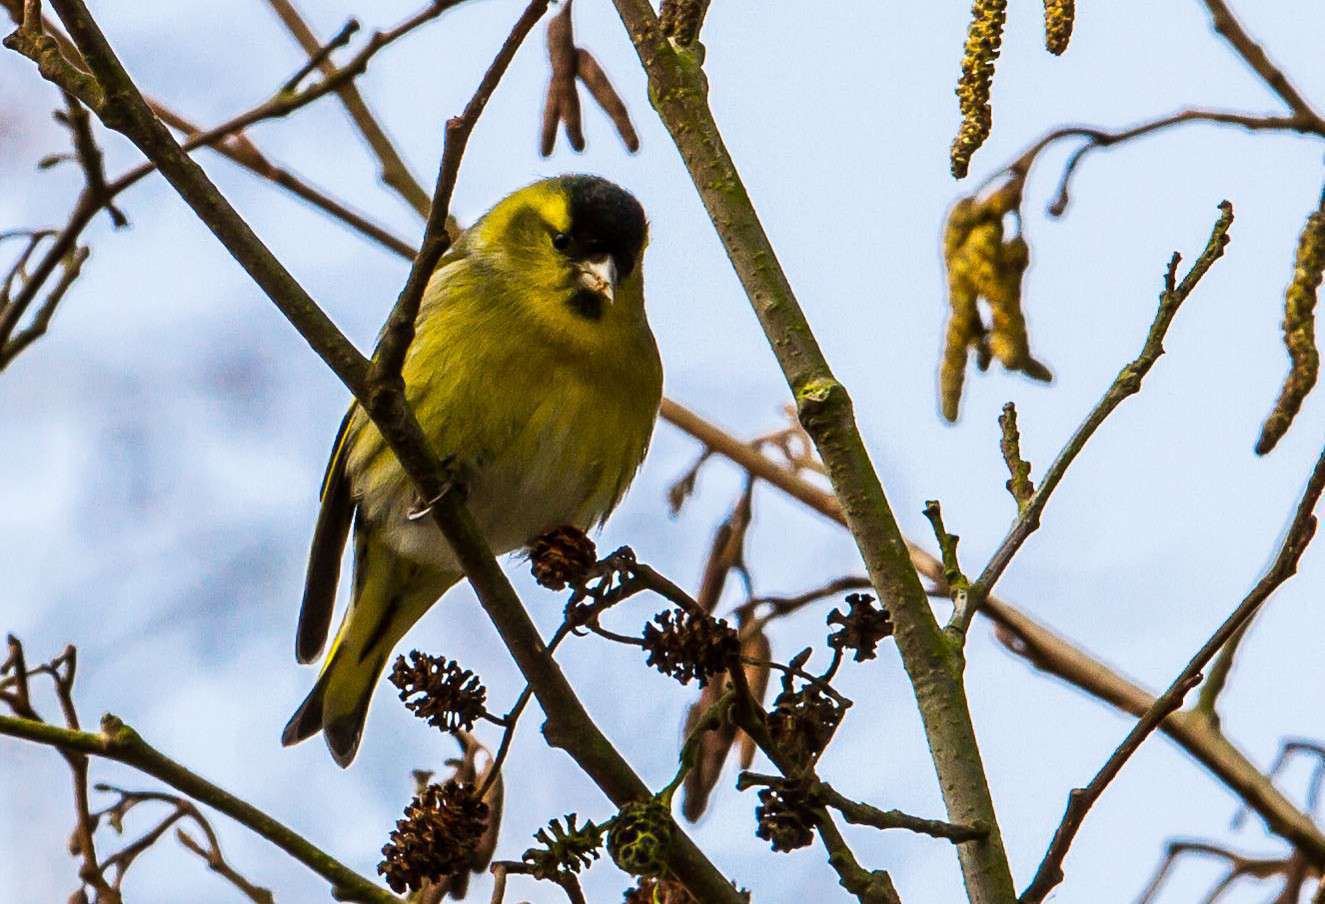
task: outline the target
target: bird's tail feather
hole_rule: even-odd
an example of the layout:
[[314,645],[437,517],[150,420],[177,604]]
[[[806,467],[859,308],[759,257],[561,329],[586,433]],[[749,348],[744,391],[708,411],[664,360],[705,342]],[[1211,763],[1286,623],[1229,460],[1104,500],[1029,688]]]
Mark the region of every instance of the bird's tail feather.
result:
[[285,727],[281,742],[287,747],[322,731],[335,762],[346,768],[355,757],[374,690],[395,645],[441,594],[458,580],[459,576],[436,574],[399,558],[386,548],[370,541],[357,555],[354,598],[337,633],[316,684]]

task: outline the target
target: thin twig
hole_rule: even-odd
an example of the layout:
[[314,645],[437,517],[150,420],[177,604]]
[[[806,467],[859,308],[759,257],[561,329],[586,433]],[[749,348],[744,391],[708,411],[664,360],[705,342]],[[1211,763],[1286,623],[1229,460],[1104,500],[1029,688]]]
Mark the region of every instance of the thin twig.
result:
[[958,642],[964,637],[973,616],[1024,542],[1039,527],[1041,514],[1070,466],[1100,426],[1125,399],[1139,392],[1143,380],[1164,351],[1163,340],[1180,307],[1224,251],[1233,219],[1232,206],[1226,201],[1220,204],[1221,214],[1204,249],[1182,280],[1177,281],[1177,267],[1181,257],[1175,252],[1166,270],[1159,307],[1139,355],[1122,369],[1109,388],[1076,430],[1045,473],[1039,486],[1020,509],[1018,518],[968,592],[965,606],[954,613],[948,631]]
[[89,115],[80,102],[68,92],[63,92],[66,108],[60,119],[71,130],[76,156],[84,172],[86,189],[92,200],[102,202],[115,228],[121,228],[129,224],[122,211],[112,203],[108,194],[102,153],[93,134]]
[[[374,116],[353,81],[337,88],[337,94],[352,120],[379,161],[381,181],[397,192],[421,217],[427,217],[430,201],[428,194],[411,172],[392,142]],[[290,0],[267,0],[270,6],[305,52],[313,55],[319,46],[319,40]],[[334,65],[324,58],[317,63],[326,76],[334,72]],[[449,4],[433,3],[439,15]]]
[[1317,523],[1313,511],[1325,487],[1325,451],[1321,452],[1273,564],[1242,602],[1202,646],[1170,685],[1149,708],[1087,786],[1071,792],[1066,812],[1034,877],[1020,899],[1023,904],[1038,904],[1063,878],[1062,865],[1072,842],[1090,808],[1140,745],[1167,716],[1179,708],[1186,694],[1200,679],[1200,672],[1221,647],[1255,614],[1274,591],[1295,574],[1299,560],[1313,537]]
[[309,57],[283,85],[281,89],[282,93],[294,92],[303,79],[315,69],[325,67],[335,70],[330,61],[334,51],[347,44],[361,26],[356,19],[351,18],[331,40],[320,46],[316,46],[308,50]]
[[87,247],[75,247],[62,266],[60,275],[30,322],[0,345],[0,370],[4,370],[21,352],[46,332],[58,306],[74,282],[81,273],[81,269],[90,253]]
[[113,716],[103,716],[100,734],[57,727],[31,719],[0,715],[0,734],[51,746],[68,753],[98,756],[124,763],[156,778],[191,798],[200,801],[229,816],[278,846],[288,854],[331,882],[334,889],[359,901],[398,904],[398,899],[348,868],[301,836],[260,810],[207,781],[161,753],[146,742],[132,729]]
[[444,149],[421,243],[408,277],[388,318],[375,352],[369,380],[378,387],[394,384],[403,399],[402,369],[408,348],[414,337],[415,321],[426,286],[452,241],[446,227],[450,200],[457,181],[460,164],[471,133],[520,45],[547,9],[548,0],[532,0],[519,18],[481,79],[479,85],[460,116],[448,119],[445,130]]
[[866,576],[843,576],[832,580],[820,586],[796,595],[777,597],[761,597],[753,598],[737,607],[737,614],[751,614],[761,607],[768,607],[768,611],[760,621],[764,623],[793,612],[815,601],[840,594],[848,591],[870,589],[872,585]]
[[[1169,843],[1165,855],[1156,871],[1136,900],[1135,904],[1150,904],[1153,900],[1179,858],[1185,855],[1194,854],[1221,859],[1229,863],[1229,871],[1220,881],[1215,890],[1223,888],[1239,877],[1249,875],[1266,878],[1283,873],[1288,867],[1288,861],[1281,858],[1260,858],[1243,855],[1211,843],[1188,840],[1178,840]],[[1213,895],[1207,896],[1206,901],[1214,901]]]
[[[212,149],[258,176],[268,180],[341,222],[368,239],[409,260],[414,258],[417,250],[413,245],[396,236],[323,190],[315,187],[283,166],[273,162],[262,153],[243,132],[228,135],[211,145]],[[203,129],[161,103],[149,100],[149,105],[162,120],[188,138],[201,133]]]
[[848,823],[868,826],[882,830],[898,828],[960,844],[981,838],[987,832],[978,826],[955,825],[946,821],[917,817],[896,809],[886,810],[849,799],[824,782],[820,782],[811,788],[811,795],[828,806],[841,812]]
[[208,847],[204,847],[181,828],[176,830],[176,838],[185,847],[204,860],[210,869],[225,879],[256,904],[274,904],[274,897],[268,889],[255,885],[236,870],[226,861],[213,834],[208,831]]
[[1086,140],[1069,157],[1048,207],[1048,214],[1057,218],[1065,213],[1070,199],[1070,182],[1083,160],[1094,151],[1130,142],[1135,139],[1177,126],[1198,123],[1238,126],[1249,131],[1288,131],[1325,138],[1325,122],[1305,120],[1297,116],[1262,115],[1192,108],[1147,120],[1130,127],[1112,130],[1082,125],[1073,125],[1056,128],[1034,142],[1008,166],[991,174],[984,184],[1009,174],[1024,180],[1034,164],[1046,149],[1064,139],[1079,138]]
[[1262,47],[1252,39],[1238,21],[1224,0],[1203,0],[1211,16],[1212,26],[1299,118],[1312,124],[1318,130],[1325,130],[1325,123],[1282,71],[1269,58]]
[[[445,0],[409,17],[388,30],[375,33],[368,42],[350,61],[322,80],[297,92],[280,94],[206,131],[191,136],[181,145],[184,151],[221,142],[257,122],[286,116],[327,94],[362,74],[377,53],[461,0]],[[0,344],[12,334],[22,316],[61,261],[73,249],[78,237],[100,208],[100,203],[85,194],[20,291],[0,314]],[[48,62],[43,74],[67,89],[77,86],[94,95],[99,89],[94,81],[89,88],[84,73],[63,56],[55,33],[43,30],[38,37],[22,27],[5,39],[5,46]],[[107,196],[112,197],[157,169],[156,161],[149,159],[107,185]],[[93,112],[103,113],[93,105]]]

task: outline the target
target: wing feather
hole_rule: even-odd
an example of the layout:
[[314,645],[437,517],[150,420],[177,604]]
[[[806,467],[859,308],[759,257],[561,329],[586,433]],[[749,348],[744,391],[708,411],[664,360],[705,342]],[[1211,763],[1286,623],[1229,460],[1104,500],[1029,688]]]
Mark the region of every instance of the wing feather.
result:
[[301,663],[310,663],[319,655],[327,638],[333,613],[343,551],[353,517],[355,505],[346,471],[346,447],[350,439],[350,425],[355,410],[352,406],[340,425],[324,477],[320,496],[321,504],[310,550],[307,572],[296,637],[296,658]]

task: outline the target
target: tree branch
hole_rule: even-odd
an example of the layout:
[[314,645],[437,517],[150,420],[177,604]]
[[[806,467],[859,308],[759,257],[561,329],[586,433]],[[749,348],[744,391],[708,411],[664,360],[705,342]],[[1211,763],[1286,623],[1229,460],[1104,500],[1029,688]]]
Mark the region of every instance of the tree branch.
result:
[[697,54],[668,42],[648,0],[613,0],[649,79],[649,96],[674,141],[756,313],[797,402],[799,417],[821,456],[875,588],[885,601],[896,627],[896,639],[918,703],[951,822],[988,825],[989,833],[984,840],[960,847],[959,856],[967,891],[974,904],[1011,901],[1015,893],[962,684],[960,659],[937,624],[883,490],[855,424],[846,388],[834,378],[747,194],[707,104],[707,83]]
[[289,855],[331,882],[336,893],[356,901],[399,904],[399,899],[348,868],[301,836],[255,807],[219,788],[162,754],[143,740],[134,730],[110,714],[103,717],[100,734],[62,728],[30,719],[0,715],[0,733],[57,748],[64,752],[103,757],[121,762],[158,779],[194,799],[200,801],[229,816],[278,846]]
[[1203,0],[1211,16],[1212,26],[1249,65],[1301,120],[1311,123],[1316,130],[1325,132],[1325,123],[1279,68],[1273,64],[1261,46],[1252,39],[1237,20],[1224,0]]
[[1021,508],[1013,526],[967,593],[965,606],[955,611],[948,629],[963,638],[975,612],[1026,540],[1039,526],[1041,516],[1052,494],[1077,456],[1099,427],[1125,399],[1139,392],[1142,382],[1163,352],[1163,340],[1179,308],[1224,251],[1233,219],[1232,206],[1226,201],[1220,204],[1221,214],[1204,249],[1180,283],[1175,274],[1181,257],[1175,252],[1168,266],[1159,307],[1138,357],[1124,367],[1104,395],[1077,429],[1045,473],[1039,486]]
[[1200,109],[1188,109],[1145,121],[1133,126],[1116,130],[1107,130],[1094,126],[1073,125],[1056,128],[1035,141],[1018,157],[1004,168],[991,174],[984,184],[1005,175],[1024,180],[1040,155],[1051,146],[1064,139],[1082,138],[1086,141],[1069,156],[1048,209],[1049,216],[1062,216],[1070,201],[1070,183],[1079,166],[1090,153],[1180,125],[1195,123],[1208,123],[1239,126],[1249,131],[1288,131],[1325,138],[1325,121],[1308,121],[1301,118]]
[[398,383],[396,389],[403,400],[403,383],[400,375],[408,348],[414,337],[414,324],[426,286],[451,241],[446,225],[450,201],[458,176],[459,166],[472,131],[524,38],[546,11],[549,0],[532,0],[517,21],[482,78],[478,87],[460,116],[448,120],[445,131],[444,148],[433,196],[429,207],[424,235],[405,284],[388,318],[375,353],[371,379],[375,384]]
[[854,801],[841,794],[824,782],[820,782],[811,789],[812,795],[828,806],[841,812],[848,823],[868,826],[882,830],[898,828],[950,841],[955,844],[977,840],[987,833],[978,826],[957,825],[940,820],[917,817],[895,809],[885,810],[860,802]]
[[[389,137],[373,115],[354,82],[347,82],[336,89],[339,98],[357,128],[379,161],[381,180],[397,192],[421,217],[428,217],[430,201],[427,193],[411,172]],[[270,6],[305,52],[312,56],[321,47],[316,36],[290,0],[267,0]],[[335,65],[324,59],[317,63],[324,75],[329,76],[335,72]],[[448,4],[434,3],[439,14]]]
[[1322,451],[1299,502],[1287,532],[1272,565],[1242,602],[1203,645],[1160,697],[1152,704],[1088,785],[1071,793],[1066,813],[1032,881],[1020,898],[1021,904],[1038,904],[1063,878],[1062,865],[1073,840],[1090,808],[1140,745],[1168,715],[1180,707],[1186,694],[1201,678],[1200,672],[1224,644],[1250,620],[1274,591],[1296,573],[1298,562],[1315,533],[1317,522],[1313,511],[1325,488],[1325,451]]
[[[327,94],[338,86],[362,74],[375,54],[437,15],[434,5],[385,31],[375,33],[366,45],[344,66],[336,70],[336,74],[300,91],[277,95],[241,114],[207,131],[192,136],[182,145],[185,151],[219,142],[262,120],[283,117]],[[13,333],[19,320],[59,264],[74,247],[78,237],[102,205],[85,191],[70,217],[11,304],[0,315],[0,343]],[[62,51],[64,36],[44,29],[37,18],[41,31],[35,37],[30,25],[22,25],[4,40],[6,46],[32,58],[33,53],[42,54],[39,69],[44,76],[66,90],[82,85],[84,90],[95,94],[102,90],[94,79],[88,88],[83,71],[72,63]],[[111,198],[157,168],[155,158],[148,154],[149,160],[107,185],[106,196]],[[104,111],[93,105],[92,110],[105,122]],[[163,136],[170,141],[168,131],[162,128],[156,142]],[[448,7],[462,0],[450,0]],[[80,49],[79,61],[84,62]]]

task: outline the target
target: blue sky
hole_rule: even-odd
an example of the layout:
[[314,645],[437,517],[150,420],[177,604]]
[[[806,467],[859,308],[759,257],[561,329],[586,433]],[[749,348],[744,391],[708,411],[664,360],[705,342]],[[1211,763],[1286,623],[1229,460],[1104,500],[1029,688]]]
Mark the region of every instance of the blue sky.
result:
[[[1018,402],[1025,454],[1038,474],[1144,337],[1169,253],[1197,254],[1224,197],[1238,210],[1230,250],[1180,313],[1146,387],[1107,423],[1070,472],[1033,537],[1000,583],[1000,593],[1151,688],[1166,683],[1261,573],[1320,445],[1322,400],[1314,395],[1279,450],[1262,461],[1250,449],[1286,368],[1278,327],[1296,234],[1321,189],[1321,147],[1312,140],[1195,125],[1094,155],[1080,170],[1066,218],[1042,216],[1068,147],[1048,152],[1028,183],[1025,226],[1033,252],[1026,293],[1033,348],[1058,376],[1050,388],[997,370],[969,379],[959,425],[939,421],[933,384],[945,306],[938,237],[946,207],[966,189],[947,175],[965,4],[716,4],[705,31],[712,105],[765,224],[839,378],[852,390],[861,427],[904,529],[924,540],[923,500],[937,497],[973,571],[1001,540],[1013,513],[994,421],[1004,401]],[[164,183],[151,178],[122,197],[133,228],[115,233],[103,217],[86,233],[94,252],[47,337],[0,377],[0,548],[5,550],[0,626],[23,637],[33,658],[78,644],[84,719],[113,709],[164,751],[273,813],[366,873],[410,791],[410,768],[440,768],[451,747],[380,692],[357,763],[342,773],[316,742],[283,751],[278,732],[313,678],[290,653],[318,479],[346,397],[338,383]],[[602,114],[586,105],[587,152],[539,159],[535,145],[547,68],[540,29],[519,55],[471,141],[453,206],[464,223],[515,186],[558,171],[599,172],[634,190],[650,213],[649,300],[671,396],[746,436],[777,426],[788,392],[675,151],[646,104],[641,73],[608,2],[580,0],[575,27],[628,102],[644,147],[627,156]],[[1014,3],[994,92],[995,132],[971,168],[979,180],[1044,131],[1065,121],[1118,126],[1195,104],[1271,113],[1278,103],[1210,31],[1203,3],[1082,3],[1071,49],[1059,60],[1042,51],[1039,3]],[[1011,658],[979,624],[969,647],[968,692],[1016,877],[1028,881],[1072,787],[1087,780],[1126,732],[1129,720]],[[197,0],[189,5],[102,0],[93,10],[141,86],[198,122],[217,122],[267,96],[301,59],[265,4]],[[1150,741],[1089,816],[1055,901],[1109,903],[1134,896],[1170,836],[1213,836],[1250,851],[1278,850],[1257,824],[1229,832],[1235,800],[1169,743]],[[1269,763],[1282,736],[1317,735],[1325,693],[1319,649],[1324,552],[1316,548],[1255,624],[1223,701],[1226,730],[1257,763]],[[522,4],[472,0],[376,60],[360,85],[417,173],[431,181],[443,120],[460,109]],[[404,263],[214,155],[200,156],[210,175],[343,329],[365,348],[404,278]],[[942,810],[909,688],[891,646],[876,661],[844,669],[843,690],[857,701],[823,771],[846,794],[931,816]],[[0,899],[62,900],[76,870],[63,851],[70,814],[63,763],[47,750],[0,741]],[[697,452],[691,441],[662,424],[634,490],[602,534],[683,583],[697,582],[711,531],[739,491],[740,474],[720,463],[705,470],[696,497],[676,519],[665,515],[664,492]],[[652,785],[670,778],[689,691],[639,666],[637,652],[584,639],[560,656],[594,716]],[[49,115],[59,96],[8,52],[0,61],[0,228],[62,222],[79,185],[73,167],[37,172],[35,162],[67,140]],[[409,237],[420,231],[413,214],[377,184],[373,162],[333,99],[251,132],[265,153]],[[818,849],[773,856],[752,834],[753,801],[726,782],[694,836],[724,870],[767,902],[836,899],[835,878]],[[842,531],[766,489],[757,494],[750,555],[759,593],[795,592],[860,567]],[[531,711],[515,741],[499,855],[516,857],[544,819],[569,811],[605,817],[609,805],[561,754],[543,746]],[[408,641],[461,659],[505,702],[521,689],[514,670],[467,589],[455,589]],[[1308,97],[1325,104],[1325,19],[1312,3],[1240,4],[1239,13]],[[890,871],[907,904],[957,901],[961,889],[952,848],[922,838],[849,831],[863,862]],[[126,890],[138,901],[233,901],[232,891],[168,842],[137,865]],[[226,854],[281,901],[319,900],[322,881],[220,816]],[[365,5],[303,3],[322,35],[357,13],[367,28],[387,26],[414,8],[398,0]],[[825,605],[778,624],[772,642],[782,657],[820,638]],[[1190,901],[1211,883],[1213,867],[1185,865],[1161,901]],[[510,569],[540,625],[554,626],[562,603]],[[605,863],[585,883],[591,901],[614,901],[627,880]],[[138,159],[124,140],[104,139],[110,172]],[[133,787],[154,784],[101,763],[94,776]],[[513,900],[558,901],[553,889],[520,884]],[[1300,800],[1306,768],[1287,773],[1282,786]],[[1260,901],[1270,892],[1249,885],[1228,900]]]

